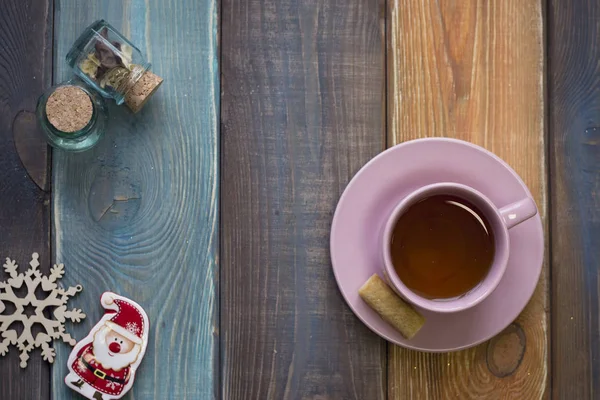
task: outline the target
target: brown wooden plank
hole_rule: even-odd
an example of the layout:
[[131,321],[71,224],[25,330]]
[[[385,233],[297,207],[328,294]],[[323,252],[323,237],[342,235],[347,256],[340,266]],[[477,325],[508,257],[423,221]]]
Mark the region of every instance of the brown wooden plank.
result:
[[[413,0],[402,1],[392,0],[388,4],[388,144],[392,145],[410,139],[432,136],[448,136],[470,141],[483,146],[506,160],[522,177],[535,197],[544,221],[546,217],[546,182],[544,136],[544,88],[542,3],[516,0],[497,1],[471,0],[461,2]],[[496,339],[470,350],[447,354],[425,354],[390,346],[388,380],[390,399],[421,398],[435,399],[491,398],[537,399],[548,395],[547,355],[548,351],[547,326],[547,266],[534,297],[514,325]],[[518,340],[523,333],[526,340]]]
[[383,3],[375,1],[316,0],[305,2],[290,0],[223,0],[222,5],[222,107],[221,322],[222,390],[224,399],[385,399],[385,372],[386,344],[359,322],[344,302],[336,286],[329,260],[329,232],[332,215],[341,192],[357,170],[384,147],[384,70]]
[[[40,188],[46,188],[48,172],[48,154],[47,147],[35,119],[35,109],[38,96],[51,84],[52,74],[52,0],[0,0],[0,265],[8,257],[17,261],[22,272],[27,269],[33,252],[39,252],[40,270],[46,273],[50,270],[49,236],[50,232],[49,194]],[[19,350],[14,346],[10,346],[8,355],[0,358],[0,399],[49,399],[49,364],[43,361],[39,350],[31,351],[26,370],[19,367]],[[8,278],[2,269],[0,273],[0,282]],[[7,304],[7,313],[11,306]]]
[[600,253],[598,249],[600,242],[600,78],[600,23],[600,3],[596,0],[551,0],[548,9],[549,95],[550,167],[551,211],[550,215],[552,255],[552,365],[553,399],[600,399]]

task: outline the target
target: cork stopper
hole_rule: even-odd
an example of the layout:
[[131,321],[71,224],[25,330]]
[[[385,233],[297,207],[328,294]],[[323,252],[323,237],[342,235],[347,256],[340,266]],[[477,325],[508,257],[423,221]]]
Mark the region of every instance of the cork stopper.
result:
[[146,71],[135,84],[127,93],[125,97],[125,102],[132,112],[137,113],[151,97],[163,81],[163,79],[149,71]]
[[48,120],[57,130],[68,133],[72,133],[83,129],[91,120],[93,113],[93,107],[92,102],[88,94],[81,89],[75,86],[63,86],[56,89],[48,98],[45,109]]

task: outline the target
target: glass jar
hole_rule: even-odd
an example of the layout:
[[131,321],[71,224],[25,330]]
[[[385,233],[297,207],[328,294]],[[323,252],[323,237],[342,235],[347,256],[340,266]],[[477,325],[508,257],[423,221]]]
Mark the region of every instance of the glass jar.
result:
[[103,19],[95,22],[86,29],[75,42],[66,57],[67,63],[81,79],[104,97],[113,99],[119,105],[125,102],[133,112],[138,112],[162,82],[161,78],[149,71],[151,66],[138,48]]
[[[102,97],[92,91],[85,85],[81,82],[74,80],[70,80],[49,89],[39,98],[36,109],[37,118],[45,134],[50,145],[56,148],[74,152],[78,152],[87,150],[95,146],[104,134],[108,115],[105,103]],[[75,130],[62,130],[58,128],[62,126],[54,121],[54,125],[50,120],[47,111],[48,101],[55,92],[63,91],[70,88],[76,88],[81,90],[85,94],[75,91],[86,102],[85,95],[88,95],[91,105],[91,113],[83,122],[82,127]],[[81,102],[74,104],[74,101],[68,101],[64,103],[53,101],[53,111],[63,117],[67,119],[74,116],[81,118]],[[63,100],[67,95],[66,91]],[[69,94],[73,94],[72,90]],[[78,100],[76,96],[74,100]]]

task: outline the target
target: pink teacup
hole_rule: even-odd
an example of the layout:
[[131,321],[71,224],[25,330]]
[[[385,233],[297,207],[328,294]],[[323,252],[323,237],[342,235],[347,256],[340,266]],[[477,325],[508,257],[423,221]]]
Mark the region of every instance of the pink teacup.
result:
[[[509,257],[509,234],[508,230],[537,214],[537,208],[533,199],[527,197],[499,209],[484,195],[471,187],[460,184],[447,182],[428,185],[417,189],[407,196],[395,207],[387,221],[383,232],[382,247],[386,277],[397,293],[409,302],[423,309],[445,313],[456,312],[468,309],[478,304],[494,291],[500,282],[506,269]],[[412,205],[430,196],[443,194],[457,196],[471,203],[479,209],[487,219],[494,233],[495,245],[495,255],[491,266],[486,277],[476,286],[465,294],[454,298],[435,300],[425,298],[410,290],[399,278],[392,263],[390,252],[391,236],[398,218]]]

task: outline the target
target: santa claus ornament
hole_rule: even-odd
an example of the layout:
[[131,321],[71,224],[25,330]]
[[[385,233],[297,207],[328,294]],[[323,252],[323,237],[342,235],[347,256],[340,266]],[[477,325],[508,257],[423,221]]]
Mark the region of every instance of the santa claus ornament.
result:
[[118,399],[125,395],[133,385],[136,371],[144,356],[148,340],[149,322],[145,311],[134,301],[110,292],[105,292],[101,297],[101,304],[106,310],[105,314],[85,338],[78,343],[70,354],[68,361],[69,374],[65,377],[65,383],[71,388],[89,399],[98,400]]

